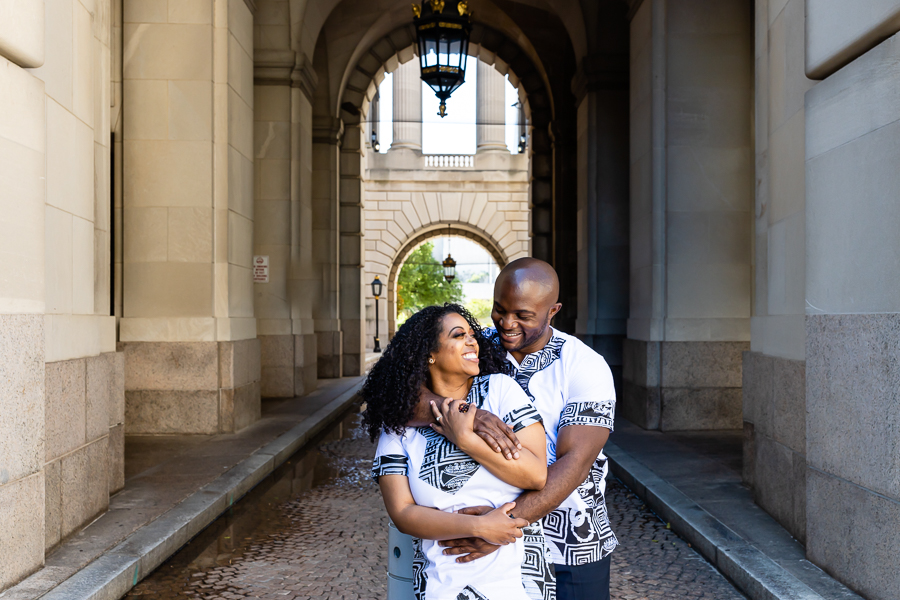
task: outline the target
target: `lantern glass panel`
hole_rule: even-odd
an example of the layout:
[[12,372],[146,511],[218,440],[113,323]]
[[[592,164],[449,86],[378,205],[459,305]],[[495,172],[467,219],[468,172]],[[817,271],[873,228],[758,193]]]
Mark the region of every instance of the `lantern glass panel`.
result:
[[449,65],[455,67],[459,68],[460,54],[459,56],[460,48],[461,44],[459,40],[454,40],[449,43],[449,54],[448,59]]
[[424,65],[427,67],[436,66],[438,62],[437,45],[436,40],[429,39],[424,41]]

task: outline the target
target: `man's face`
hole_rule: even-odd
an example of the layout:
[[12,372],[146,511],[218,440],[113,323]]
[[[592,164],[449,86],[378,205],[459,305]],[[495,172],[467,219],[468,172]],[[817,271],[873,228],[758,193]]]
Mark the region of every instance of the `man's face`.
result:
[[527,354],[540,350],[545,344],[552,316],[558,311],[561,305],[547,299],[547,288],[531,282],[516,283],[508,280],[498,282],[495,288],[494,301],[491,317],[498,332],[501,343],[508,352],[515,354]]

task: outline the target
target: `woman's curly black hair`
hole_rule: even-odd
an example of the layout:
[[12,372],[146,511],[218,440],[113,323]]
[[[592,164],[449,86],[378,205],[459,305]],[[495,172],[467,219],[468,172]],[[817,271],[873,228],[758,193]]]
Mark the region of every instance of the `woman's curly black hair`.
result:
[[360,393],[367,405],[364,415],[364,423],[373,442],[382,430],[402,434],[407,422],[411,420],[423,386],[430,386],[428,355],[439,350],[443,318],[450,313],[460,314],[470,324],[479,347],[479,357],[480,375],[508,372],[504,350],[487,339],[478,323],[466,309],[456,303],[447,303],[442,306],[429,306],[412,315],[399,329],[369,373]]

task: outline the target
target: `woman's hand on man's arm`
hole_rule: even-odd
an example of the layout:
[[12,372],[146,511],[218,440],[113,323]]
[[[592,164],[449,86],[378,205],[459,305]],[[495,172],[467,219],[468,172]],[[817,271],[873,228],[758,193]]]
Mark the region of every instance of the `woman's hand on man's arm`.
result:
[[493,545],[506,545],[523,536],[521,529],[529,523],[523,519],[511,517],[509,513],[515,506],[515,502],[507,503],[495,509],[491,509],[480,516],[458,513],[450,513],[417,505],[414,500],[410,491],[408,477],[401,475],[383,475],[378,479],[387,511],[393,522],[401,532],[423,539],[442,540],[464,537],[483,540]]

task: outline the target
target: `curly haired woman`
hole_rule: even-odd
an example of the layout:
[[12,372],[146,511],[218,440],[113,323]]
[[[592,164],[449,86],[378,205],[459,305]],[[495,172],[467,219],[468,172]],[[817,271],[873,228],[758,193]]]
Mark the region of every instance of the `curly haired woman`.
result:
[[[546,480],[546,440],[540,416],[518,384],[506,374],[503,352],[488,342],[474,318],[458,304],[428,307],[411,316],[401,327],[371,371],[360,393],[366,401],[365,423],[371,438],[380,437],[372,473],[380,486],[387,511],[399,530],[415,538],[414,585],[417,600],[526,600],[543,597],[553,583],[544,568],[543,537],[540,531],[526,531],[531,544],[527,550],[522,528],[528,528],[528,521],[513,517],[514,499],[525,489],[542,489]],[[493,412],[512,428],[522,445],[517,460],[507,460],[474,433],[475,409]],[[503,547],[478,561],[462,563],[443,553],[436,541],[473,536]],[[495,509],[480,516],[456,513],[459,508],[487,504]],[[426,390],[445,400],[429,402]]]

